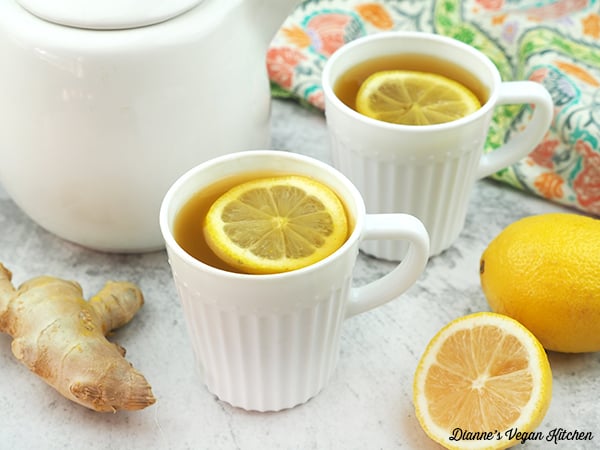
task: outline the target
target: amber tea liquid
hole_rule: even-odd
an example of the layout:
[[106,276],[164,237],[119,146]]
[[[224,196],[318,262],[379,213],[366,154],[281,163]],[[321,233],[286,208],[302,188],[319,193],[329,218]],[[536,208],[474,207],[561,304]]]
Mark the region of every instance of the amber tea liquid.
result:
[[268,174],[247,173],[224,178],[204,188],[192,196],[183,206],[175,218],[173,228],[173,235],[178,244],[190,255],[204,263],[220,269],[232,272],[239,272],[221,260],[209,247],[204,237],[203,230],[204,221],[209,209],[218,198],[230,189],[239,184],[261,177],[269,176]]
[[357,93],[363,81],[375,72],[387,70],[409,70],[434,73],[444,76],[462,84],[473,92],[478,98],[482,105],[486,102],[489,94],[485,86],[472,74],[466,69],[454,63],[429,55],[407,53],[382,56],[365,61],[353,67],[339,77],[334,86],[334,92],[340,100],[352,109],[356,110],[355,101]]
[[[176,215],[173,226],[173,235],[177,243],[189,254],[198,260],[206,264],[222,270],[239,273],[240,271],[232,267],[220,259],[209,247],[204,237],[203,226],[205,218],[212,204],[223,194],[235,186],[254,179],[288,175],[288,173],[268,172],[248,172],[225,178],[214,183],[202,189],[190,198]],[[355,223],[351,217],[347,214],[349,222],[349,235]]]

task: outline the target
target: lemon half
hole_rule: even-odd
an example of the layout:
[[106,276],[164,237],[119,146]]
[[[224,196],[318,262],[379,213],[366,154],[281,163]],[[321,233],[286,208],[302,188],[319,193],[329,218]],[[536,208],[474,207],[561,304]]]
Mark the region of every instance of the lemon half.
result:
[[524,433],[533,432],[542,421],[549,407],[552,393],[552,374],[547,356],[542,346],[532,333],[514,319],[496,313],[482,312],[458,318],[440,330],[429,343],[417,367],[414,378],[413,396],[417,417],[424,431],[435,441],[450,449],[489,449],[504,448],[516,444],[514,430]]

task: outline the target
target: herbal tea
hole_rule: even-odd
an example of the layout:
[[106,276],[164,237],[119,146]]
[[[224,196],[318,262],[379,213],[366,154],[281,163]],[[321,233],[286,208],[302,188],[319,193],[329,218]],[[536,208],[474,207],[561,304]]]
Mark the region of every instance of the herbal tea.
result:
[[203,225],[207,212],[215,201],[232,187],[255,178],[272,175],[260,173],[245,173],[220,180],[194,194],[184,205],[176,216],[173,227],[173,235],[178,244],[188,253],[195,258],[208,265],[232,272],[238,272],[215,255],[206,242],[203,232]]
[[173,229],[174,238],[184,250],[197,259],[216,268],[233,272],[261,274],[285,272],[313,264],[337,250],[347,239],[349,225],[345,206],[337,194],[324,184],[307,176],[276,173],[255,173],[237,175],[221,180],[201,190],[191,197],[176,216]]
[[473,92],[483,106],[488,97],[488,90],[477,78],[467,70],[456,64],[436,57],[420,54],[410,54],[406,53],[382,56],[365,61],[353,67],[340,76],[334,87],[334,92],[340,100],[352,109],[356,110],[356,96],[363,82],[371,75],[377,72],[387,70],[409,70],[434,73],[447,77],[463,85]]

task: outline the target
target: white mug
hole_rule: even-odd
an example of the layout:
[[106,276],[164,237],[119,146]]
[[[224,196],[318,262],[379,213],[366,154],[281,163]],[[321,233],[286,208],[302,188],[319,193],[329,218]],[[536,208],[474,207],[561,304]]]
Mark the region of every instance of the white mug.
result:
[[[549,128],[553,115],[553,105],[550,95],[542,85],[531,81],[503,82],[496,67],[484,54],[470,46],[454,39],[424,32],[383,32],[355,40],[343,46],[333,54],[326,64],[322,76],[327,124],[330,137],[333,164],[353,182],[362,194],[369,213],[401,212],[415,215],[425,224],[430,236],[430,253],[436,255],[448,248],[455,241],[464,225],[471,191],[476,180],[486,177],[526,156],[541,140]],[[342,102],[336,95],[334,89],[339,78],[351,68],[370,59],[393,54],[422,54],[449,61],[464,68],[473,75],[487,91],[487,99],[476,112],[455,121],[435,125],[413,126],[387,123],[364,116]],[[495,106],[505,104],[531,104],[535,106],[532,117],[523,131],[512,137],[502,146],[487,154],[482,153]],[[364,243],[361,247],[365,252],[384,259],[397,260],[402,259],[407,247],[401,242],[377,241]]]
[[[160,224],[177,290],[181,301],[193,348],[206,386],[216,396],[234,406],[257,411],[277,411],[303,403],[318,393],[330,378],[338,360],[341,326],[345,319],[383,304],[397,297],[414,284],[424,269],[429,255],[428,233],[422,223],[411,215],[401,214],[368,215],[359,192],[349,180],[331,166],[309,157],[281,151],[259,150],[232,154],[210,160],[188,171],[175,182],[164,197],[160,212]],[[178,244],[173,235],[173,224],[180,209],[195,193],[223,178],[246,172],[251,173],[258,171],[309,176],[326,184],[336,192],[346,207],[354,227],[346,242],[330,256],[310,266],[286,273],[263,275],[240,274],[214,268],[192,257]],[[361,287],[351,287],[352,274],[361,241],[369,239],[403,239],[410,243],[407,257],[387,275]]]

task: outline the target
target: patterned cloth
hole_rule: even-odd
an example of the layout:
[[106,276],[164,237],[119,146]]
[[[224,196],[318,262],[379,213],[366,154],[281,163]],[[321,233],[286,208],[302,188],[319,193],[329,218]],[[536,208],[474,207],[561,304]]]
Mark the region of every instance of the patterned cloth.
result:
[[[305,0],[289,16],[275,37],[268,52],[267,62],[274,95],[292,97],[321,109],[325,107],[319,78],[327,58],[341,45],[361,36],[388,30],[416,30],[433,32],[456,38],[482,51],[497,65],[504,80],[529,79],[543,84],[551,94],[555,105],[554,121],[546,137],[528,157],[493,176],[516,187],[594,215],[600,215],[600,78],[600,0]],[[528,108],[507,106],[497,108],[485,151],[495,149],[520,127],[529,114]]]

